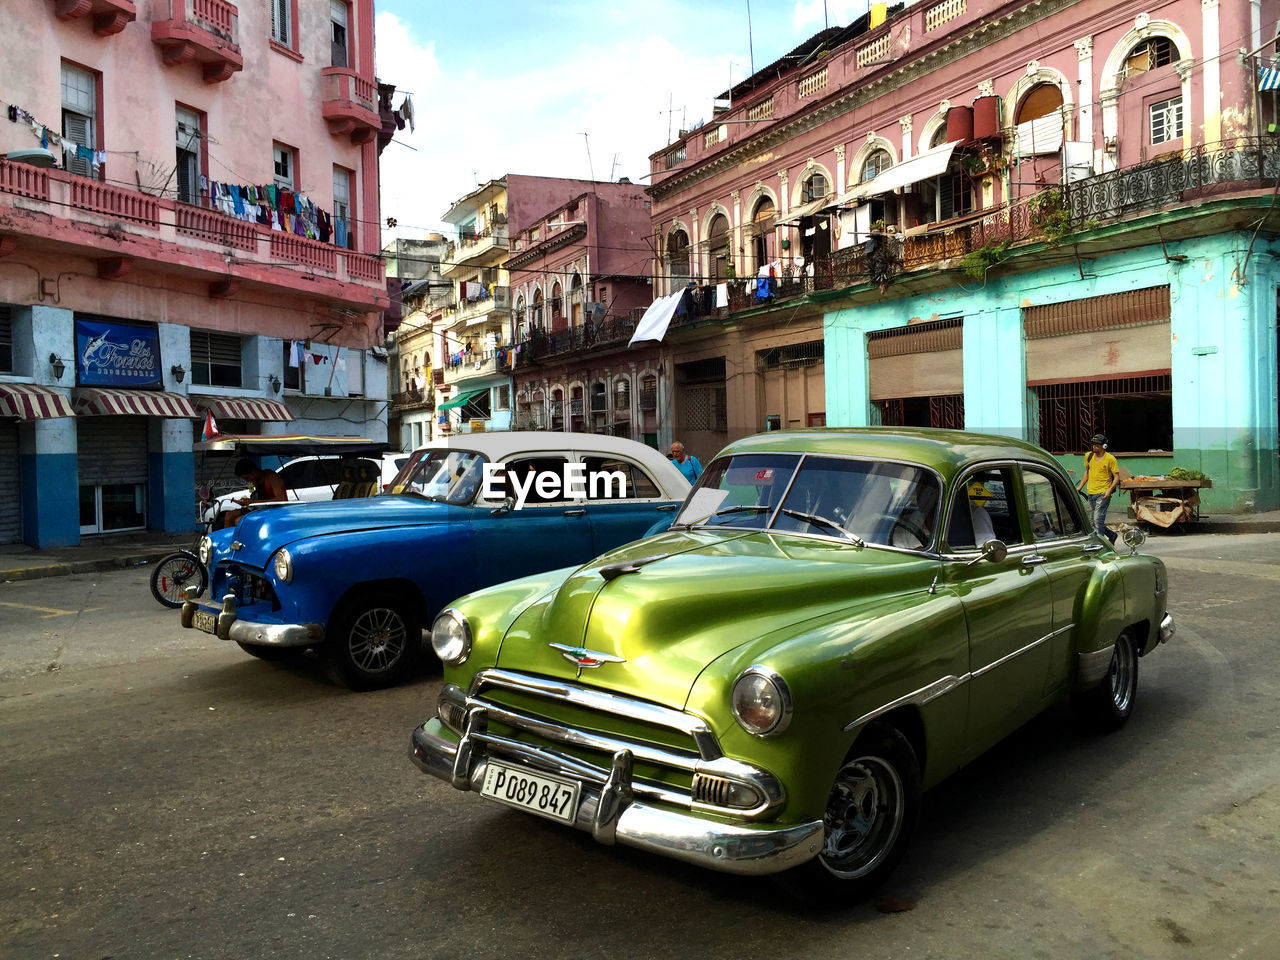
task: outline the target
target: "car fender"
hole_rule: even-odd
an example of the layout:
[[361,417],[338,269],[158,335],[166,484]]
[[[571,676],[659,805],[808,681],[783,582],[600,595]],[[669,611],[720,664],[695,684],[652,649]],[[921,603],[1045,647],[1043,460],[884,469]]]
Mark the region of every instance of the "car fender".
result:
[[1071,676],[1076,687],[1092,685],[1102,678],[1095,676],[1097,671],[1087,667],[1081,672],[1081,663],[1089,663],[1090,655],[1098,655],[1094,659],[1105,658],[1121,632],[1130,622],[1126,606],[1126,580],[1131,571],[1124,559],[1117,558],[1112,561],[1099,563],[1080,594],[1074,619],[1075,625]]
[[[780,820],[800,822],[822,816],[833,779],[857,737],[870,721],[901,711],[915,713],[914,724],[924,740],[916,744],[927,783],[934,783],[959,766],[967,708],[968,641],[961,601],[947,593],[930,594],[924,587],[895,595],[868,598],[851,607],[748,642],[714,661],[695,681],[687,708],[709,722],[727,755],[764,767],[779,776],[789,789],[788,801]],[[748,733],[733,719],[730,700],[733,684],[742,671],[753,665],[763,665],[784,677],[792,699],[792,720],[779,735],[761,738]]]
[[412,589],[425,625],[472,580],[474,568],[472,533],[469,524],[436,524],[427,526],[394,528],[333,534],[293,541],[286,546],[293,560],[294,575],[288,584],[279,583],[269,560],[266,574],[274,583],[281,606],[281,614],[286,622],[327,624],[340,604],[362,589]]

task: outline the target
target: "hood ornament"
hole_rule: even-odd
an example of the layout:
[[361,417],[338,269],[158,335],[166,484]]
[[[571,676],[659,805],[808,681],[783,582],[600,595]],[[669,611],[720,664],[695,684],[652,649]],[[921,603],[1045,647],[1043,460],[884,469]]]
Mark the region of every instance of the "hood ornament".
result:
[[244,548],[244,544],[238,541],[233,541],[230,545],[230,551],[238,551]]
[[626,662],[624,658],[597,651],[590,650],[580,646],[571,646],[554,642],[547,645],[552,648],[561,652],[562,657],[577,667],[577,677],[581,677],[582,670],[596,668],[605,663],[619,663]]

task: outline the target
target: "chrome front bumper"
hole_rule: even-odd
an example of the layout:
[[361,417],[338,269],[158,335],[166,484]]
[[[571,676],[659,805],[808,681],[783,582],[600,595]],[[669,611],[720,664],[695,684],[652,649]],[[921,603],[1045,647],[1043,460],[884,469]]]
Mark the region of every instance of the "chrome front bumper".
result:
[[198,629],[222,639],[244,644],[280,647],[308,646],[320,643],[324,640],[324,628],[319,624],[282,624],[247,621],[239,618],[234,594],[227,594],[223,599],[221,607],[201,603],[196,600],[193,587],[187,587],[187,595],[180,613],[181,626],[188,629]]
[[[573,826],[605,844],[619,843],[723,872],[750,875],[774,874],[808,861],[821,852],[824,839],[823,822],[817,821],[786,827],[765,824],[746,826],[734,825],[638,801],[631,792],[631,751],[616,751],[607,779],[602,785],[581,776],[582,796]],[[439,720],[430,720],[412,733],[410,756],[422,771],[449,783],[458,789],[479,792],[486,776],[488,761],[483,733],[472,720],[457,744],[428,728]],[[543,752],[532,746],[525,747],[525,756],[511,755],[508,742],[502,760],[525,764],[535,771],[542,768]]]

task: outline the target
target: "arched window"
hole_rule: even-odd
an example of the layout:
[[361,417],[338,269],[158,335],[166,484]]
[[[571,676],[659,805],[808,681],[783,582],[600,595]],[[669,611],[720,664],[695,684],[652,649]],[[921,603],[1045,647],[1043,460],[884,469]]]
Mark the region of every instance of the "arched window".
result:
[[1029,122],[1049,115],[1063,106],[1064,100],[1061,89],[1054,83],[1041,83],[1033,87],[1024,97],[1018,107],[1015,118],[1017,124]]
[[621,376],[614,382],[614,408],[619,417],[629,417],[630,407],[630,378],[626,376]]
[[772,199],[766,196],[758,201],[752,216],[752,247],[756,269],[772,259],[772,238],[775,229],[776,209]]
[[947,142],[947,126],[945,120],[932,134],[929,145],[930,149],[940,146]]
[[814,172],[803,182],[801,202],[810,202],[824,198],[827,194],[827,178],[820,172]]
[[530,313],[530,322],[531,328],[541,328],[543,324],[543,294],[541,289],[535,289],[533,296],[533,301]]
[[583,324],[583,283],[581,275],[576,272],[572,276],[570,288],[570,318],[571,326],[578,327]]
[[667,244],[667,258],[670,276],[674,278],[684,278],[690,276],[690,243],[688,234],[681,228],[676,228],[669,234]]
[[515,332],[515,339],[518,343],[527,339],[527,328],[526,307],[523,295],[519,295],[516,300],[513,316],[514,316]]
[[551,325],[553,330],[558,330],[563,328],[563,322],[564,314],[563,310],[562,289],[558,281],[553,284],[550,297]]
[[860,182],[870,181],[893,165],[893,158],[887,150],[877,149],[869,155],[863,164],[860,176]]
[[1157,36],[1138,42],[1125,58],[1124,74],[1130,76],[1141,73],[1174,63],[1181,58],[1178,48],[1168,37]]
[[710,222],[708,232],[708,246],[710,254],[710,272],[713,283],[728,276],[728,266],[731,262],[730,249],[730,229],[728,220],[723,214],[716,214]]

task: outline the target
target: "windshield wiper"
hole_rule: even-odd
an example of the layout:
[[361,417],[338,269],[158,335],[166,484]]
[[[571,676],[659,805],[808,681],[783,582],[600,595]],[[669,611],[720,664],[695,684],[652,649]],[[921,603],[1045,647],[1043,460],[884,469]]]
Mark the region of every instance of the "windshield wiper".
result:
[[820,524],[836,531],[841,535],[859,546],[865,546],[865,542],[861,538],[847,530],[839,523],[829,518],[784,507],[780,512],[794,518],[807,522]]

